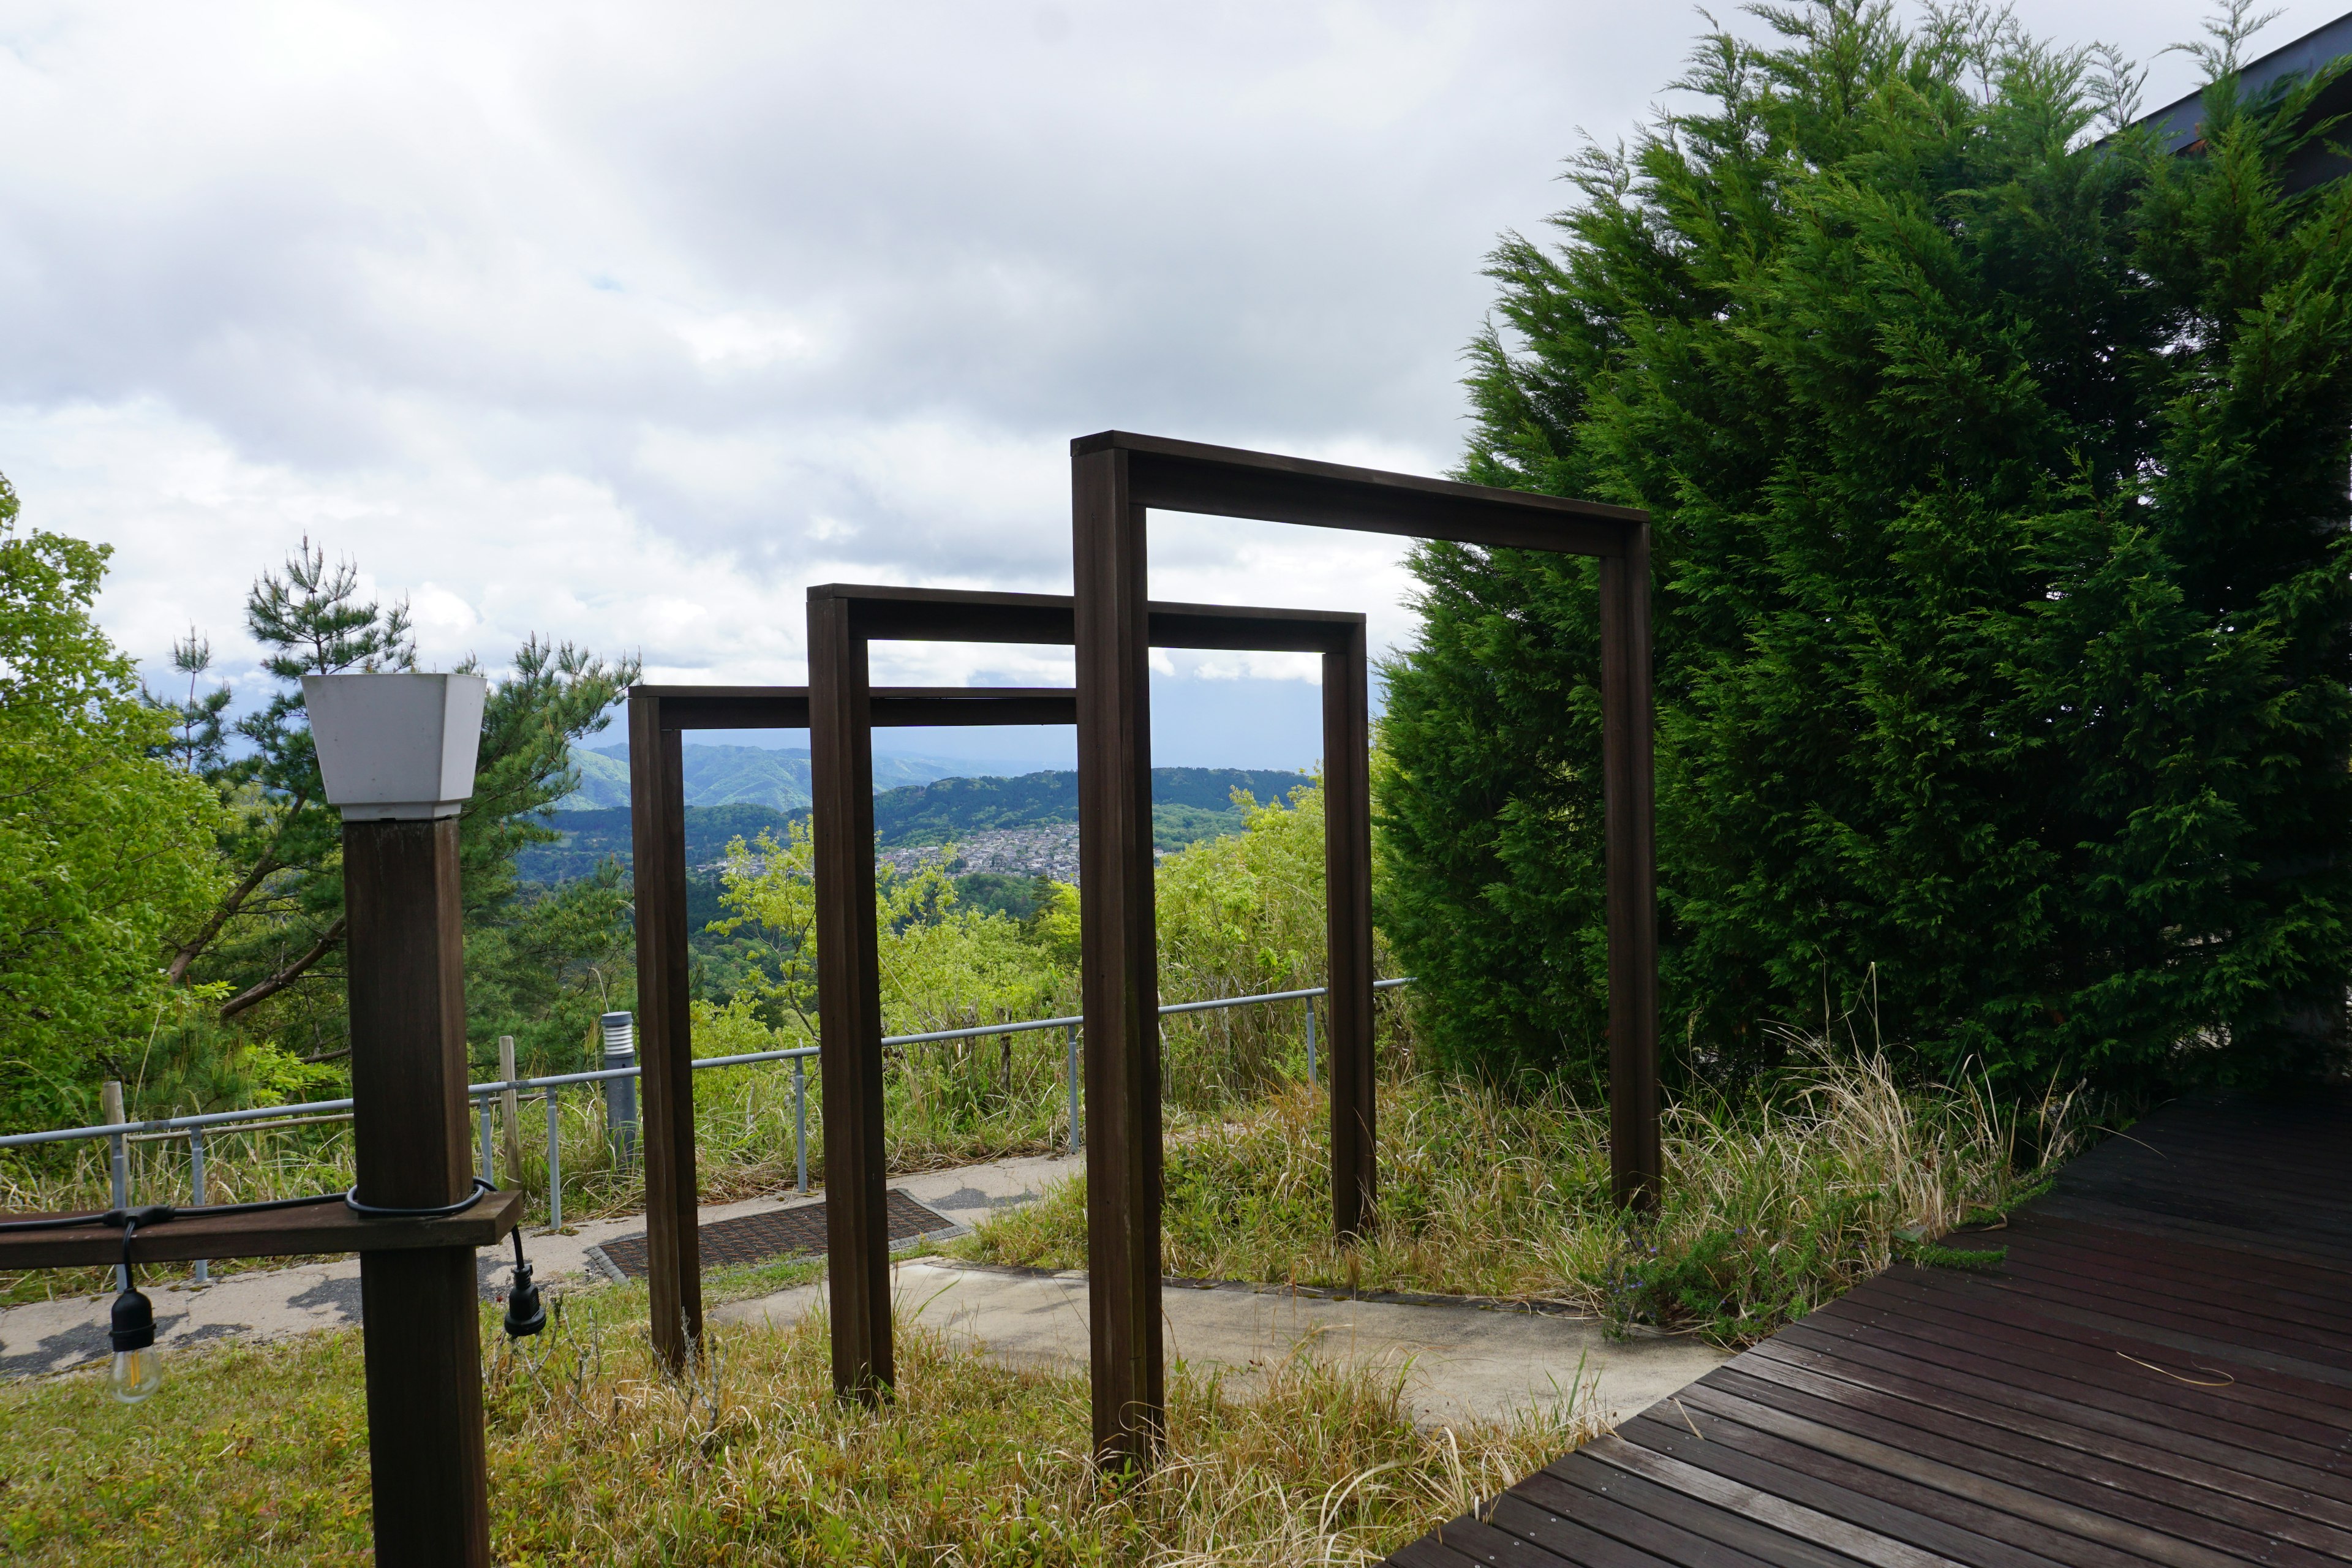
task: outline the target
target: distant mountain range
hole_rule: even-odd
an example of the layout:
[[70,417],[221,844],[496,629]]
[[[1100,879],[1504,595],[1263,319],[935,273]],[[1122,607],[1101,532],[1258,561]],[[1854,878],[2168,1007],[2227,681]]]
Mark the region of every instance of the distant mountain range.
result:
[[[996,838],[1012,832],[1076,825],[1076,773],[1048,771],[1011,777],[949,777],[877,792],[875,805],[877,837],[884,850],[957,842],[985,833]],[[688,803],[685,824],[688,866],[708,867],[723,857],[725,847],[734,837],[752,838],[764,827],[782,838],[789,822],[805,816],[806,753],[773,753],[754,748],[687,747]],[[1164,853],[1204,838],[1239,832],[1244,816],[1230,801],[1234,789],[1247,789],[1261,804],[1286,798],[1289,791],[1312,781],[1306,774],[1280,771],[1167,768],[1152,770],[1156,847]],[[619,806],[557,811],[551,819],[565,841],[524,851],[518,868],[526,881],[555,882],[584,875],[608,857],[628,863],[632,849],[625,763]],[[785,810],[761,802],[695,803],[693,753],[697,751],[797,756],[801,769],[802,806]],[[1042,835],[1041,850],[1066,836]]]
[[[681,748],[686,803],[689,807],[757,804],[782,812],[804,812],[811,803],[809,752],[803,748],[769,748],[736,745],[687,744]],[[574,746],[571,758],[582,774],[580,787],[553,805],[560,813],[625,809],[629,805],[629,766],[626,744],[592,750]],[[927,783],[987,767],[988,763],[877,752],[874,762],[877,790]]]

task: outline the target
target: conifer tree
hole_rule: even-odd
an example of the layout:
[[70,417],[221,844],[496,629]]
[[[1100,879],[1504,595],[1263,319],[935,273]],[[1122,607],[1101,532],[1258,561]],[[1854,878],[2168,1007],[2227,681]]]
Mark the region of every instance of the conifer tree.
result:
[[[358,567],[347,559],[333,563],[307,537],[278,571],[264,571],[248,594],[245,621],[278,687],[268,702],[235,724],[244,747],[233,757],[217,742],[224,692],[173,704],[148,698],[187,737],[188,765],[212,784],[230,810],[218,851],[231,872],[225,893],[179,940],[166,970],[171,980],[208,983],[225,993],[217,1013],[224,1024],[269,1004],[268,1030],[317,1061],[342,1055],[341,821],[326,801],[299,682],[306,674],[414,670],[417,657],[405,603],[363,599]],[[633,658],[610,663],[570,644],[554,645],[532,636],[516,653],[510,673],[493,682],[485,708],[474,791],[459,817],[462,887],[468,933],[478,934],[509,918],[519,891],[513,861],[523,847],[559,838],[542,813],[579,783],[569,752],[574,739],[599,731],[640,668]],[[175,667],[200,675],[209,651],[195,634],[174,652]],[[493,941],[484,955],[494,962],[509,949]],[[500,975],[491,989],[509,996],[516,988]],[[469,658],[457,669],[478,672]]]
[[[1923,1071],[1979,1063],[2010,1084],[2084,1075],[2118,1086],[2263,1081],[2318,1069],[2340,1045],[2352,878],[2347,477],[2352,434],[2352,181],[2290,193],[2281,172],[2296,147],[2342,132],[2312,110],[2343,63],[2257,95],[2234,77],[2245,7],[2224,16],[2200,146],[2178,156],[2127,126],[2136,80],[2115,53],[2037,43],[1984,7],[1936,9],[1908,28],[1884,4],[1759,8],[1776,40],[1705,39],[1684,82],[1702,104],[1577,159],[1553,245],[1508,237],[1492,257],[1499,320],[1475,342],[1469,479],[1643,506],[1654,513],[1664,1032],[1684,1073],[1721,1079],[1776,1059],[1780,1024],[1805,1025],[1859,1004]],[[1588,1068],[1605,1060],[1594,580],[1590,563],[1433,543],[1416,552],[1423,635],[1391,668],[1381,795],[1386,931],[1423,984],[1440,1051],[1490,1069]]]

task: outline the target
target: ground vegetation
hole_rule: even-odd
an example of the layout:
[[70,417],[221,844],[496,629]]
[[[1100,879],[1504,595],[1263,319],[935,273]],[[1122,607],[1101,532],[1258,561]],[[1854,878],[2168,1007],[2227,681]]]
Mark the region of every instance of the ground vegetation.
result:
[[[1166,1150],[1162,1223],[1164,1270],[1178,1277],[1545,1301],[1615,1324],[1696,1332],[1732,1349],[1754,1342],[1961,1223],[1993,1220],[2033,1193],[2089,1133],[2088,1118],[2070,1096],[2014,1108],[1973,1081],[1952,1089],[1905,1089],[1881,1053],[1809,1041],[1760,1093],[1736,1100],[1684,1100],[1666,1113],[1664,1198],[1655,1218],[1630,1221],[1611,1201],[1607,1104],[1580,1099],[1567,1083],[1510,1094],[1429,1073],[1391,1077],[1381,1088],[1379,1224],[1359,1246],[1342,1247],[1332,1239],[1327,1098],[1313,1086],[1292,1083],[1240,1112],[1184,1131]],[[989,1217],[954,1249],[977,1260],[1059,1270],[1087,1266],[1084,1181],[1055,1185],[1039,1205]]]
[[[1144,1482],[1123,1486],[1092,1468],[1087,1387],[1083,1375],[1009,1368],[947,1349],[930,1330],[898,1324],[897,1398],[874,1410],[835,1400],[822,1317],[784,1332],[714,1331],[708,1368],[687,1381],[662,1375],[645,1344],[642,1287],[571,1297],[549,1336],[510,1346],[485,1314],[492,1550],[501,1562],[633,1564],[968,1563],[1089,1565],[1364,1564],[1458,1513],[1596,1429],[1589,1409],[1430,1431],[1413,1425],[1396,1374],[1292,1360],[1243,1387],[1178,1369],[1171,1374],[1167,1457]],[[369,1562],[369,1494],[360,1334],[343,1331],[258,1348],[215,1348],[184,1356],[152,1401],[131,1411],[102,1399],[88,1377],[0,1387],[0,1545],[26,1566],[87,1562],[101,1552],[144,1563],[328,1564]]]

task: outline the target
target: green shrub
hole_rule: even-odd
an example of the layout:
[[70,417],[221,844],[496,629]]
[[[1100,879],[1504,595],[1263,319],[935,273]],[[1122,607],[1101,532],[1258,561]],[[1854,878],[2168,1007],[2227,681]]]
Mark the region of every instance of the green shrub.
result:
[[[2226,77],[2206,92],[2203,151],[2176,157],[2137,132],[2091,142],[2105,87],[2081,54],[2032,42],[1958,6],[1906,30],[1885,5],[1842,1],[1767,15],[1777,47],[1708,37],[1685,84],[1706,100],[1614,151],[1587,149],[1551,249],[1513,236],[1493,256],[1500,321],[1475,345],[1476,423],[1465,479],[1645,506],[1654,518],[1659,839],[1665,1030],[1686,1076],[1719,1082],[1780,1059],[1767,1020],[1822,1016],[1875,984],[1885,1036],[1915,1072],[1981,1062],[2008,1090],[2082,1076],[2124,1089],[2311,1074],[2338,1048],[2352,904],[2352,600],[2345,473],[2352,452],[2352,185],[2284,194],[2284,161],[2315,133],[2307,110],[2339,68],[2256,100]],[[1384,925],[1423,992],[1439,1051],[1487,1070],[1601,1067],[1605,1009],[1592,563],[1435,543],[1418,551],[1423,634],[1391,668],[1381,794]]]

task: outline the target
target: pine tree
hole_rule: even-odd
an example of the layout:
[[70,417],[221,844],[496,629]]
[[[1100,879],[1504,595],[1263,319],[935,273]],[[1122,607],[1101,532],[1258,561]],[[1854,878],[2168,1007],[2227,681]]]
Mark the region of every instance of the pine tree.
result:
[[[178,944],[168,969],[171,980],[209,983],[226,991],[217,1014],[224,1024],[271,1003],[269,1030],[315,1062],[342,1055],[341,819],[326,801],[299,682],[306,674],[414,670],[417,657],[406,605],[362,598],[358,566],[346,559],[330,566],[324,552],[307,538],[278,571],[264,571],[247,597],[247,629],[265,651],[264,668],[279,684],[268,701],[234,726],[245,747],[233,758],[219,745],[195,747],[196,766],[231,809],[219,853],[232,872],[227,891]],[[510,673],[493,682],[485,708],[475,789],[459,819],[462,886],[468,932],[505,921],[519,893],[513,860],[525,846],[559,837],[541,814],[578,784],[569,753],[572,740],[598,730],[639,668],[634,658],[609,663],[569,644],[551,645],[532,636],[516,654]],[[184,708],[163,707],[201,739],[211,699],[191,696]],[[176,667],[201,673],[202,641],[193,634]],[[458,669],[478,672],[470,658]]]
[[[2342,67],[2252,96],[2226,70],[2206,89],[2204,147],[2175,157],[2133,131],[2092,138],[2131,110],[2129,62],[2037,42],[1982,6],[1943,10],[1907,29],[1883,5],[1840,1],[1763,15],[1777,43],[1707,37],[1684,83],[1706,106],[1664,117],[1624,150],[1587,149],[1552,247],[1508,237],[1492,258],[1500,319],[1473,344],[1475,429],[1463,478],[1649,507],[1655,520],[1661,900],[1667,1035],[1686,1074],[1724,1078],[1776,1059],[1777,1029],[1867,1002],[1885,1037],[1929,1071],[1978,1062],[2011,1083],[2085,1074],[2118,1086],[2263,1080],[2317,1069],[2339,1046],[2352,897],[2352,663],[2345,536],[2352,433],[2352,190],[2284,191],[2287,154],[2332,129],[2311,108]],[[1589,563],[1433,544],[1417,551],[1423,635],[1391,668],[1381,795],[1386,930],[1423,984],[1440,1051],[1487,1068],[1598,1067],[1604,1014],[1593,580]]]

